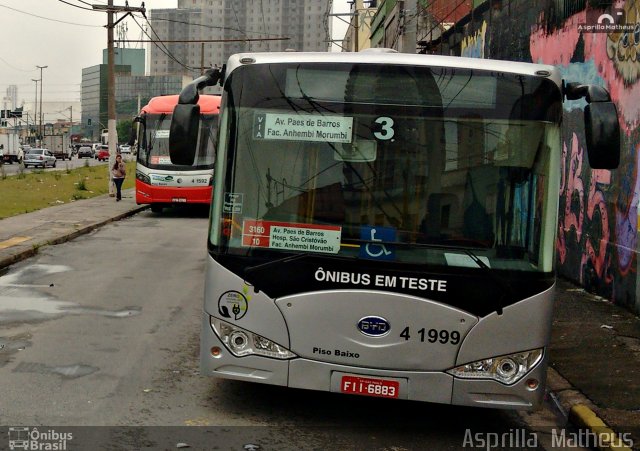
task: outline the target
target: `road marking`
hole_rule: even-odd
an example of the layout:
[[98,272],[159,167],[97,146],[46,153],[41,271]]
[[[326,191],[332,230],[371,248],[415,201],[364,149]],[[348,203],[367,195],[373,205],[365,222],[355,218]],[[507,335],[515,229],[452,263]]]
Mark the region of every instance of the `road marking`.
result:
[[23,242],[31,239],[31,237],[27,237],[17,236],[10,239],[3,241],[0,242],[0,249],[5,249],[14,246]]

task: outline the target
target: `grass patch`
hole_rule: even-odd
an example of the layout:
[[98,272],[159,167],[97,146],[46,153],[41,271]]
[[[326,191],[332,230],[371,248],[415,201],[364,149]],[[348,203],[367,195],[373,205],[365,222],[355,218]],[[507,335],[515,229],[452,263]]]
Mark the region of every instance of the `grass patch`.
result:
[[[14,176],[0,177],[0,219],[25,213],[56,205],[93,197],[108,193],[108,187],[109,171],[107,165],[87,167],[48,172],[40,170],[29,172],[23,171]],[[127,162],[127,175],[122,189],[132,188],[135,184],[135,162]]]
[[87,185],[85,180],[84,178],[80,178],[76,185],[78,191],[88,191]]

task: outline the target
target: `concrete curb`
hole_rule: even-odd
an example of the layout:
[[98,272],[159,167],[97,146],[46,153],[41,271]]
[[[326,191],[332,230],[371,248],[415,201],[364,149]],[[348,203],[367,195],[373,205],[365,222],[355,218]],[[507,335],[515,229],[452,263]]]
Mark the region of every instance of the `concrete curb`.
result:
[[617,434],[605,424],[603,420],[598,417],[596,413],[587,406],[582,404],[577,404],[572,407],[569,413],[569,419],[573,425],[589,429],[594,434],[598,437],[598,448],[602,451],[631,451],[631,448],[627,446],[619,439]]
[[87,234],[109,223],[118,221],[136,214],[149,208],[149,205],[141,205],[120,214],[93,223],[80,228],[76,230],[70,231],[58,237],[49,240],[32,243],[30,247],[22,250],[14,254],[4,257],[0,257],[0,269],[4,268],[34,256],[38,254],[38,250],[44,246],[61,244],[74,239],[82,235]]
[[593,441],[597,441],[597,448],[602,451],[629,451],[633,450],[620,440],[619,435],[606,425],[604,421],[598,417],[594,410],[595,406],[585,395],[575,388],[562,376],[554,368],[548,368],[548,377],[547,382],[551,397],[557,409],[565,415],[568,422],[577,428],[586,429],[593,434]]

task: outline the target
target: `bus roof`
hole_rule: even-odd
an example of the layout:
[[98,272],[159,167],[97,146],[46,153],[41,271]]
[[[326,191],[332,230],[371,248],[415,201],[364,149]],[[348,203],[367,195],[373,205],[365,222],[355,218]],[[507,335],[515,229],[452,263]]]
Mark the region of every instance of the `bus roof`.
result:
[[[142,112],[147,113],[172,113],[174,108],[178,101],[178,95],[167,95],[163,96],[153,97],[149,102],[149,103],[142,108]],[[200,106],[201,114],[215,114],[219,112],[221,97],[217,95],[200,95],[198,103]]]
[[[562,82],[558,69],[551,65],[537,64],[511,61],[436,55],[399,53],[389,49],[379,49],[375,48],[357,52],[277,52],[243,53],[231,55],[227,63],[225,78],[235,69],[241,66],[249,64],[296,63],[360,63],[427,66],[461,68],[500,72],[536,76],[543,76],[550,79],[560,87]],[[248,62],[241,61],[246,58]]]

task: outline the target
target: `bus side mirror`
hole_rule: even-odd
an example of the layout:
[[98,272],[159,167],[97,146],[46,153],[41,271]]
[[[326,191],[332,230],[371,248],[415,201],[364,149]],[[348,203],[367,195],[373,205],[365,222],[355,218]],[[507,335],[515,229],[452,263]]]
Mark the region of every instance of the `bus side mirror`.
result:
[[620,158],[620,130],[617,111],[613,102],[594,102],[586,105],[584,112],[586,143],[589,163],[591,168],[596,169],[615,169],[619,166]]
[[135,119],[132,123],[132,126],[130,131],[130,135],[128,140],[127,143],[129,146],[133,146],[135,142],[137,135],[137,131],[136,122]]
[[195,159],[199,128],[200,106],[196,104],[177,104],[174,109],[170,127],[169,144],[170,157],[173,164],[191,166]]
[[132,125],[130,135],[128,142],[128,146],[133,146],[135,143],[137,138],[138,132],[138,128],[135,124],[145,124],[145,116],[135,116],[132,121]]

